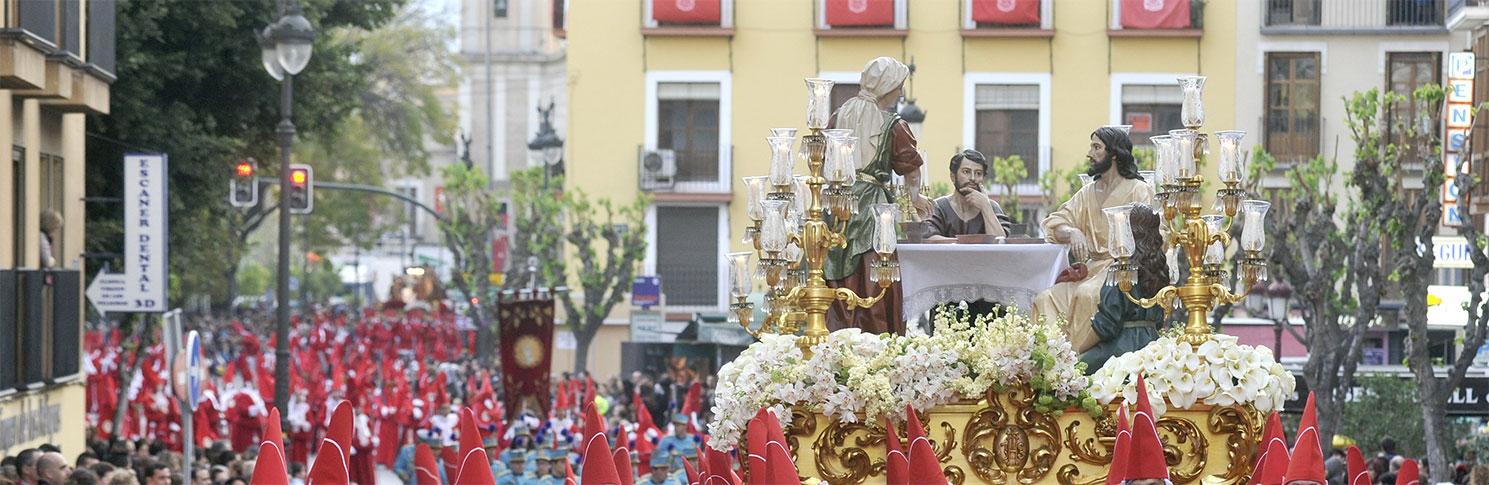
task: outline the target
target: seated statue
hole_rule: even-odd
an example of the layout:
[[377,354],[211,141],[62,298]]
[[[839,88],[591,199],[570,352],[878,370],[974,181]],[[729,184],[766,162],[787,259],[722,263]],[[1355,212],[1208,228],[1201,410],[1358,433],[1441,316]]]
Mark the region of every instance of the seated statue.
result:
[[[1143,308],[1129,300],[1115,284],[1108,284],[1101,289],[1101,298],[1095,315],[1091,322],[1092,329],[1099,339],[1098,343],[1080,355],[1080,361],[1086,363],[1086,374],[1093,374],[1111,358],[1140,349],[1156,339],[1164,317],[1161,307]],[[1129,214],[1136,244],[1132,261],[1138,266],[1137,281],[1130,291],[1135,298],[1150,298],[1170,282],[1159,215],[1143,205],[1135,205]]]
[[950,179],[954,182],[955,192],[936,199],[928,224],[930,229],[929,239],[947,239],[966,234],[985,234],[997,236],[1007,236],[1012,221],[1007,218],[999,204],[989,198],[983,188],[984,177],[989,168],[989,162],[982,153],[968,148],[953,156],[950,163]]
[[1070,281],[1062,281],[1037,295],[1033,303],[1035,317],[1062,323],[1076,353],[1084,352],[1100,341],[1090,326],[1107,276],[1107,267],[1113,260],[1107,250],[1110,233],[1103,209],[1137,203],[1148,204],[1154,196],[1153,189],[1139,174],[1127,133],[1117,127],[1101,127],[1091,135],[1088,159],[1091,165],[1087,173],[1096,179],[1083,187],[1068,201],[1041,222],[1048,242],[1069,244],[1074,263],[1086,264],[1085,274]]

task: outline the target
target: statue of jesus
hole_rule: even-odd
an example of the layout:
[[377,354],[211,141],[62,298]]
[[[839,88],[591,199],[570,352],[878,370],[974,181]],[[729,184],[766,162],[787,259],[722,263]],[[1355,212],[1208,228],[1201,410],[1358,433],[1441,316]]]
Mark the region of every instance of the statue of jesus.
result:
[[1153,189],[1139,174],[1128,133],[1117,127],[1101,127],[1091,134],[1087,158],[1091,165],[1087,173],[1096,180],[1085,185],[1068,201],[1041,222],[1048,242],[1068,244],[1075,263],[1086,263],[1087,273],[1074,281],[1063,281],[1037,295],[1033,303],[1035,316],[1045,321],[1061,321],[1076,353],[1081,353],[1096,345],[1101,339],[1092,329],[1092,322],[1112,258],[1107,249],[1111,235],[1103,209],[1137,203],[1148,204],[1154,196]]

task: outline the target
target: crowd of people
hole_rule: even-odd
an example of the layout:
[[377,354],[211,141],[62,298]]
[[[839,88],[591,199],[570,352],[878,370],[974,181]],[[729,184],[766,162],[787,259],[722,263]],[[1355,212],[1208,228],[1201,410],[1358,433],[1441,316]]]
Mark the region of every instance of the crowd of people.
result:
[[[356,432],[349,462],[354,483],[374,483],[379,473],[413,482],[406,465],[414,443],[455,445],[460,411],[468,407],[476,413],[486,439],[503,450],[495,472],[519,476],[548,468],[564,469],[546,458],[578,447],[580,402],[598,402],[610,425],[607,432],[612,442],[634,448],[639,433],[644,447],[661,443],[672,435],[699,438],[708,413],[713,381],[691,372],[636,373],[599,382],[584,373],[553,376],[547,409],[507,409],[503,404],[500,371],[474,359],[474,333],[459,329],[451,316],[417,311],[353,314],[330,311],[292,322],[290,400],[283,414],[286,455],[292,477],[305,472],[337,403],[347,401],[354,410]],[[88,449],[84,456],[114,467],[115,471],[73,462],[78,474],[130,471],[143,484],[158,464],[179,483],[183,459],[182,407],[169,386],[167,357],[158,337],[145,347],[127,345],[127,337],[115,328],[86,333]],[[240,319],[203,319],[187,323],[200,334],[207,373],[200,404],[192,416],[195,452],[192,483],[226,483],[249,478],[269,409],[274,405],[274,342],[271,317],[255,315]],[[37,483],[21,472],[35,457],[12,457],[20,483]],[[674,416],[682,423],[676,432],[671,424]]]

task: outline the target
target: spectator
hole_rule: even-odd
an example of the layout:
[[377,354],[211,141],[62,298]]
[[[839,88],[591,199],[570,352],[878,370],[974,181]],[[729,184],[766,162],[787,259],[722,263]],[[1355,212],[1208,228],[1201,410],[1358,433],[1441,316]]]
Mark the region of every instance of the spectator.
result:
[[1397,455],[1397,445],[1393,438],[1386,437],[1381,440],[1380,445],[1381,451],[1377,456],[1384,458],[1389,464]]
[[69,474],[65,483],[69,485],[96,485],[100,483],[100,477],[88,468],[84,467],[79,467]]
[[38,479],[38,483],[45,483],[51,485],[60,485],[66,482],[67,477],[71,470],[62,454],[55,451],[43,452],[36,462],[36,471]]
[[1346,454],[1343,450],[1337,448],[1333,448],[1330,453],[1330,457],[1325,460],[1326,478],[1329,485],[1346,485],[1347,463],[1345,458]]
[[40,455],[40,451],[35,449],[27,449],[22,451],[17,455],[16,466],[19,479],[17,483],[21,485],[36,485],[39,479],[36,468],[36,463]]
[[166,465],[159,463],[152,463],[146,469],[146,478],[145,485],[171,485],[171,470]]
[[103,477],[107,476],[117,468],[107,462],[98,462],[89,467],[88,467],[99,479],[102,483]]
[[74,464],[76,468],[86,468],[90,467],[94,464],[99,462],[96,454],[91,451],[84,451],[83,453],[79,454]]
[[192,485],[210,485],[212,482],[210,476],[210,472],[207,468],[195,467],[192,471],[193,476],[192,481]]

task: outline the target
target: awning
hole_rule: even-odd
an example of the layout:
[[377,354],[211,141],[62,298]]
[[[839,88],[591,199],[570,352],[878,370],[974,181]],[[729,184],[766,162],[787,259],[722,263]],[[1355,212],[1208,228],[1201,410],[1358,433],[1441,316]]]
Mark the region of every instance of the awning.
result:
[[1040,14],[1040,0],[972,0],[972,21],[983,24],[1014,26],[1039,25],[1041,21]]

